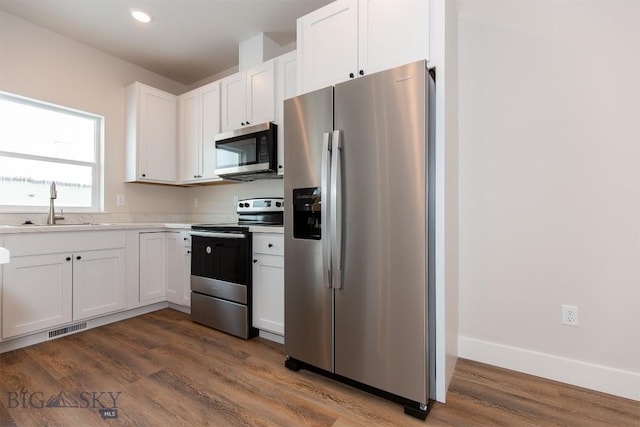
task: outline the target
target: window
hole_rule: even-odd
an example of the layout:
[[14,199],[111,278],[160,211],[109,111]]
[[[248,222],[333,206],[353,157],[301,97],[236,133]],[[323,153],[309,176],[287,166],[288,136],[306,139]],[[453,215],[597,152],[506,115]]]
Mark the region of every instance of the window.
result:
[[57,190],[56,208],[64,208],[73,211],[98,211],[101,206],[101,180],[100,159],[103,117],[0,92],[0,209],[4,211],[25,211],[38,210],[49,205],[51,181],[55,181]]

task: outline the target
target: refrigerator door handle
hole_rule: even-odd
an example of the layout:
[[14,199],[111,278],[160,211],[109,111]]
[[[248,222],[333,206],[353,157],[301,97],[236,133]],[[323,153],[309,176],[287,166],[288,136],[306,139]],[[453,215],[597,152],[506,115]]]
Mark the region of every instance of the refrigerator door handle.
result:
[[331,261],[332,281],[333,288],[338,289],[342,289],[343,285],[342,280],[342,256],[341,252],[342,246],[342,181],[341,158],[343,146],[342,133],[340,130],[334,130],[332,139],[331,166],[331,200],[330,204],[331,218],[331,225],[330,229],[331,237],[331,249],[332,257]]
[[330,214],[329,210],[331,205],[330,199],[331,157],[331,133],[326,131],[323,135],[322,149],[321,192],[321,221],[322,231],[321,235],[322,253],[322,259],[323,281],[324,286],[328,288],[332,288],[331,261],[330,222]]

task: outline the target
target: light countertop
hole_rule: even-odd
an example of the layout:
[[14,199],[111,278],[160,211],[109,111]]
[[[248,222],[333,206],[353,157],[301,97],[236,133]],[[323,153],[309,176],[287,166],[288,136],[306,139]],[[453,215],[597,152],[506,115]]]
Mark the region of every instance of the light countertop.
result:
[[[133,230],[137,229],[144,230],[150,229],[187,230],[191,228],[191,224],[183,223],[84,223],[70,224],[61,223],[54,225],[0,225],[0,235],[5,234],[37,233],[50,232],[92,231],[113,230]],[[284,233],[284,227],[270,226],[250,226],[249,231],[256,233],[276,233],[280,234]]]

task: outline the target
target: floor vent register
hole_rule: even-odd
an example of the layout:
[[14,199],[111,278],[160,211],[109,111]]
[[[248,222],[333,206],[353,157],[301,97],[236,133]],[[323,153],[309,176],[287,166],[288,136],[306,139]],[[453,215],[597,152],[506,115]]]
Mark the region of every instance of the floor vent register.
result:
[[82,322],[75,324],[71,325],[61,328],[49,331],[48,334],[48,340],[54,339],[64,335],[70,334],[87,328],[87,322]]

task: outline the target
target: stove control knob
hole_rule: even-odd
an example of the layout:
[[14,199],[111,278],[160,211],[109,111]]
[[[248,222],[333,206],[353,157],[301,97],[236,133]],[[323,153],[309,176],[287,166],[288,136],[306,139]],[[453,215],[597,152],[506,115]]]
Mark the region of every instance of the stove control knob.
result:
[[276,207],[281,207],[282,205],[282,203],[278,201],[276,203]]

